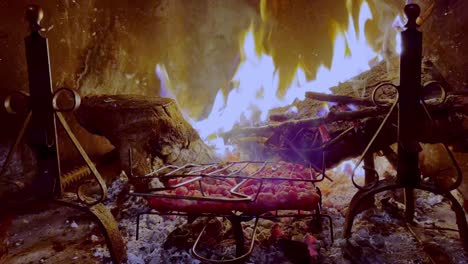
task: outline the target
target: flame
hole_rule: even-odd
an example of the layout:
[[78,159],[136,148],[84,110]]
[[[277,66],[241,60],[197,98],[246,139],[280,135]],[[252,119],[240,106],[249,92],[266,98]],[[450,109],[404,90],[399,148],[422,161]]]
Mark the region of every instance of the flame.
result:
[[[333,57],[330,69],[323,65],[319,67],[315,80],[308,82],[304,69],[299,66],[291,84],[286,93],[282,98],[277,97],[279,82],[279,77],[271,56],[257,51],[255,44],[255,37],[252,25],[243,38],[241,62],[232,80],[236,86],[225,98],[221,90],[217,93],[212,110],[206,119],[192,123],[203,138],[215,145],[218,153],[224,153],[227,149],[215,135],[230,130],[243,119],[252,121],[263,122],[267,120],[269,109],[290,105],[296,99],[304,100],[306,91],[316,91],[330,93],[329,89],[339,83],[350,79],[360,73],[370,69],[369,63],[380,56],[367,43],[364,33],[364,28],[366,21],[372,19],[372,14],[366,1],[361,4],[357,28],[355,25],[353,17],[349,16],[348,28],[345,30],[338,28],[334,43]],[[348,10],[351,15],[351,1],[348,1]]]
[[[241,57],[239,65],[231,82],[234,87],[226,96],[220,88],[217,94],[211,111],[205,119],[197,121],[188,119],[206,142],[214,146],[217,152],[222,155],[233,149],[229,146],[225,146],[223,141],[218,135],[223,132],[231,130],[235,125],[241,123],[250,125],[267,120],[269,110],[278,107],[282,107],[292,104],[296,99],[303,100],[307,91],[312,91],[328,93],[330,88],[350,79],[362,72],[370,69],[372,63],[383,58],[368,44],[365,35],[365,23],[373,17],[367,1],[361,3],[357,26],[352,15],[352,0],[347,0],[347,6],[349,17],[348,28],[337,27],[337,32],[335,37],[332,62],[329,68],[323,65],[319,67],[315,80],[310,81],[306,79],[305,70],[299,65],[285,94],[281,98],[277,96],[279,87],[279,76],[272,57],[256,47],[255,35],[252,25],[241,37]],[[260,1],[261,17],[265,19],[264,1]],[[163,68],[158,65],[157,70],[158,76],[164,76]],[[163,83],[168,84],[168,76],[167,80]]]
[[396,47],[395,45],[396,51],[395,49],[396,53],[400,55],[402,51],[402,41],[400,32],[402,32],[403,31],[405,26],[404,25],[403,19],[398,15],[395,19],[392,25],[398,32],[397,32],[395,40],[396,42]]

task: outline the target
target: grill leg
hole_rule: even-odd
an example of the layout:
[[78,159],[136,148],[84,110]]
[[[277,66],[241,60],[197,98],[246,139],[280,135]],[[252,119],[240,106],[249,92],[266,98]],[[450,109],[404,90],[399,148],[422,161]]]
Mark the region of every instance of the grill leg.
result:
[[236,243],[236,257],[240,257],[241,256],[245,253],[245,249],[244,246],[245,240],[243,230],[240,219],[236,217],[231,217],[229,218],[228,218],[232,225],[235,239]]

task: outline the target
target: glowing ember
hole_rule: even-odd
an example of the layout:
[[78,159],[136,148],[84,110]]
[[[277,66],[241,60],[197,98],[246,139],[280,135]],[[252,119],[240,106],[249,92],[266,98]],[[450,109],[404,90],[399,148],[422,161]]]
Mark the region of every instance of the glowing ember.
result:
[[[350,177],[352,176],[353,172],[354,169],[357,162],[357,160],[346,160],[348,161],[344,161],[336,167],[331,170],[332,172],[337,173],[343,172]],[[361,163],[359,167],[356,169],[355,174],[356,177],[361,177],[361,178],[365,175],[365,171],[363,167],[363,163]]]
[[[206,142],[214,146],[219,154],[225,154],[229,149],[217,134],[228,131],[241,121],[254,123],[265,122],[270,109],[290,105],[296,98],[303,100],[307,91],[323,92],[328,93],[330,88],[341,82],[348,80],[362,72],[370,69],[370,63],[381,60],[380,55],[371,48],[365,37],[365,22],[373,18],[370,9],[365,0],[360,7],[358,22],[356,27],[353,17],[349,15],[348,29],[337,27],[337,34],[334,41],[333,59],[330,67],[320,66],[316,75],[316,80],[310,81],[306,79],[305,71],[299,66],[285,95],[281,97],[277,96],[279,85],[279,76],[271,56],[265,53],[255,45],[255,37],[253,27],[249,28],[241,37],[241,61],[232,80],[234,88],[225,96],[220,88],[217,94],[212,109],[207,118],[199,121],[189,120]],[[158,65],[157,70],[158,76],[166,86],[170,83],[169,78],[163,67]],[[352,14],[352,1],[347,1],[348,14]],[[167,86],[163,91],[167,92]]]
[[[320,127],[319,125],[319,131],[322,141],[323,142],[327,142],[331,140],[331,138],[325,125],[321,125]],[[327,102],[322,103],[324,104],[323,108],[316,114],[320,117],[323,117],[327,115],[330,112],[329,107]]]

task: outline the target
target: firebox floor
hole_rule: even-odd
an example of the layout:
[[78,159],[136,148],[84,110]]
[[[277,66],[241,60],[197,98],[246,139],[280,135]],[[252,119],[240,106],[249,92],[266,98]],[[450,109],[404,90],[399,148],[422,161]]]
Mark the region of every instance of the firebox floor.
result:
[[[324,195],[324,212],[333,217],[335,232],[335,243],[330,246],[327,227],[321,232],[312,231],[307,220],[286,220],[275,222],[268,220],[260,220],[256,246],[248,263],[303,263],[293,257],[308,252],[298,252],[293,243],[302,243],[305,233],[310,233],[319,239],[319,257],[316,263],[468,263],[468,259],[461,246],[456,232],[427,229],[415,229],[417,239],[403,224],[401,217],[401,204],[397,202],[398,194],[381,194],[376,199],[376,207],[365,211],[356,218],[352,237],[348,245],[342,237],[342,230],[347,204],[356,191],[349,182],[349,176],[343,173],[335,173],[333,177],[334,183],[323,183],[322,188]],[[8,254],[0,259],[0,263],[110,263],[110,258],[102,236],[96,225],[85,215],[71,208],[56,206],[51,206],[39,212],[14,217],[8,233]],[[189,254],[190,244],[198,233],[196,223],[189,225],[184,218],[153,215],[142,217],[139,241],[135,239],[135,226],[136,214],[147,210],[145,204],[140,198],[127,196],[127,178],[122,174],[109,188],[110,192],[108,206],[115,215],[124,238],[127,242],[129,260],[130,264],[185,263],[200,263]],[[439,196],[418,192],[416,216],[416,221],[421,225],[456,228],[453,214],[447,201]],[[231,237],[226,236],[215,254],[228,254],[234,252],[234,244]],[[284,239],[282,244],[272,240],[272,227],[276,225],[280,226]],[[219,219],[213,227],[220,231],[211,234],[224,234],[229,228],[228,222]],[[246,233],[251,232],[252,222],[244,223]],[[219,242],[220,238],[214,235],[205,240]],[[288,240],[294,247],[289,246],[283,242]],[[345,258],[345,251],[351,256]]]
[[95,256],[103,257],[101,253],[104,240],[96,224],[91,221],[89,217],[75,209],[55,205],[51,205],[40,212],[14,216],[11,223],[8,233],[8,253],[4,259],[0,259],[0,263],[16,263],[20,264],[33,263],[102,263],[103,258],[96,258]]

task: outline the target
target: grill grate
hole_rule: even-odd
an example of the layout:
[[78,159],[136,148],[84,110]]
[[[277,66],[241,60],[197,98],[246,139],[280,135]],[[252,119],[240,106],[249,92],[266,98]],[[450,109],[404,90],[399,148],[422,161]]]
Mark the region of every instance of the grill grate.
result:
[[[165,183],[165,187],[151,188],[144,192],[134,192],[133,195],[148,197],[178,199],[210,201],[223,202],[255,202],[260,194],[263,190],[264,183],[269,182],[278,182],[305,183],[310,184],[311,188],[316,189],[315,183],[320,182],[327,178],[324,171],[317,173],[318,169],[311,165],[304,167],[300,165],[281,162],[276,163],[272,162],[241,161],[239,162],[233,162],[215,163],[202,165],[194,164],[188,164],[181,166],[167,165],[156,170],[141,177],[136,177],[132,175],[130,178],[134,181],[142,181],[156,178]],[[209,179],[225,182],[229,179],[235,179],[237,184],[229,190],[231,197],[216,197],[208,196],[204,187],[204,180]],[[173,190],[194,183],[198,184],[198,189],[202,196],[168,194],[163,192]],[[259,185],[255,194],[248,195],[238,192],[248,181],[253,181]],[[171,179],[182,180],[173,185],[169,184]],[[301,177],[293,177],[302,172]]]
[[[182,166],[168,165],[140,177],[134,175],[131,170],[129,179],[134,182],[148,183],[148,180],[157,179],[163,183],[164,187],[150,188],[144,191],[132,192],[131,195],[144,197],[150,200],[156,198],[158,202],[195,201],[203,203],[212,202],[217,206],[230,208],[227,204],[247,203],[249,205],[256,202],[261,194],[266,192],[266,183],[276,184],[287,182],[293,189],[295,184],[307,184],[307,189],[311,195],[319,195],[318,203],[310,206],[311,210],[288,210],[294,208],[294,204],[288,204],[292,207],[275,210],[258,211],[252,210],[243,211],[237,210],[218,212],[202,211],[192,212],[182,210],[160,211],[155,212],[151,210],[138,214],[136,225],[136,239],[139,239],[139,232],[141,216],[154,214],[161,215],[172,215],[188,217],[189,222],[199,217],[209,218],[205,226],[199,234],[192,247],[192,255],[202,261],[212,263],[233,263],[245,260],[249,257],[253,250],[259,219],[300,218],[313,218],[312,225],[322,231],[322,219],[326,219],[329,227],[330,243],[333,243],[333,227],[332,218],[328,215],[321,213],[321,191],[315,184],[327,178],[324,170],[320,170],[312,165],[304,166],[297,164],[282,162],[238,161],[240,162],[227,162],[207,164],[187,164]],[[236,242],[236,257],[219,260],[204,257],[199,251],[199,243],[211,218],[222,217],[230,221],[232,225]],[[231,183],[229,192],[221,197],[211,196],[204,185],[208,181],[212,183],[224,184]],[[241,222],[254,220],[254,225],[247,251],[244,247],[245,238]],[[179,195],[173,191],[186,186],[198,187],[198,195]],[[255,192],[248,195],[239,191],[253,181],[258,187]],[[130,168],[132,168],[132,159],[130,151]]]

